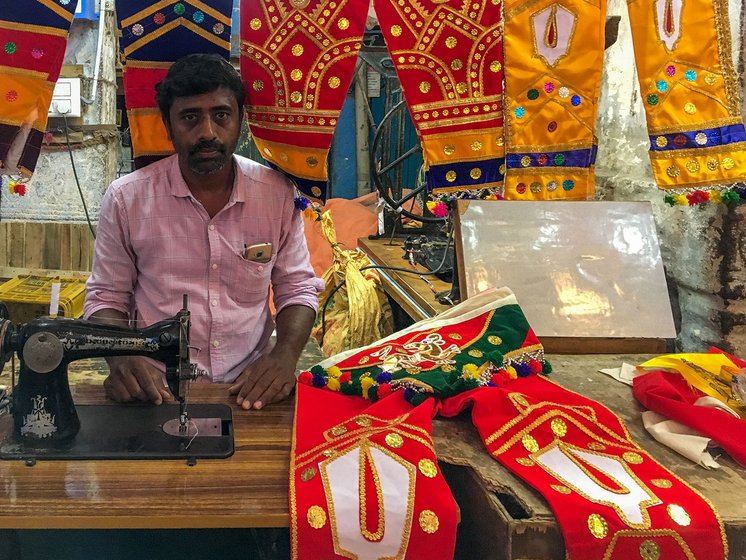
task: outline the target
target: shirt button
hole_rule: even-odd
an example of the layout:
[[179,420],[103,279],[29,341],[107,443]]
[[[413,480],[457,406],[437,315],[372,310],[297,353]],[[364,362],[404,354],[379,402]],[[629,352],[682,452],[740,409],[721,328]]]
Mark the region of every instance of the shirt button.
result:
[[211,305],[214,307],[218,305],[218,301],[216,300],[212,300]]
[[215,263],[212,264],[212,269],[214,270],[218,268],[218,265]]
[[219,347],[220,343],[220,342],[216,340],[216,341],[213,342],[213,345],[215,348]]
[[215,226],[211,224],[210,226],[209,224],[209,230],[213,231],[215,228]]

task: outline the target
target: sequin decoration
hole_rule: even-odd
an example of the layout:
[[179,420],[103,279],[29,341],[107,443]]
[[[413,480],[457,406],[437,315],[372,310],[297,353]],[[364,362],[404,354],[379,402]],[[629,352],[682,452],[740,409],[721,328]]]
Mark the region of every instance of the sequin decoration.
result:
[[647,103],[650,105],[657,105],[659,99],[657,94],[651,94],[647,96]]
[[521,106],[519,106],[514,109],[514,115],[519,119],[523,118],[525,115],[525,109]]
[[691,69],[690,69],[685,72],[685,79],[688,81],[695,81],[697,76],[697,72]]
[[527,188],[526,184],[521,182],[516,185],[516,190],[518,194],[523,194],[526,192]]
[[455,151],[455,147],[452,145],[449,144],[444,146],[443,150],[446,155],[452,155]]
[[536,100],[539,96],[540,95],[538,90],[536,89],[530,89],[527,93],[527,98],[530,100]]
[[367,427],[371,426],[372,422],[371,418],[370,418],[366,416],[362,416],[355,419],[355,423],[359,426],[363,427]]
[[519,457],[517,459],[516,457],[516,462],[522,466],[527,467],[531,467],[535,465],[534,461],[529,458]]
[[61,5],[65,5],[65,6],[69,4],[70,2],[70,0],[59,0],[59,2]]
[[256,91],[262,91],[264,87],[264,82],[261,80],[254,80],[252,84],[252,88]]
[[448,182],[455,182],[457,175],[455,171],[451,170],[446,173],[445,177]]
[[362,365],[370,361],[370,357],[368,356],[362,356],[358,362],[361,366]]
[[304,52],[304,47],[300,44],[296,44],[291,48],[291,52],[294,56],[298,57],[301,56]]
[[349,20],[343,17],[344,18],[340,18],[337,22],[337,25],[340,30],[345,30],[349,28]]
[[691,518],[684,508],[679,505],[675,504],[669,504],[666,509],[669,516],[674,522],[681,526],[689,526],[691,522]]
[[697,111],[696,107],[693,103],[689,102],[684,105],[684,111],[688,114],[692,115],[696,113]]
[[551,93],[555,90],[555,86],[553,82],[546,82],[544,85],[544,91],[547,93]]
[[324,527],[326,523],[327,519],[326,512],[320,506],[314,505],[309,508],[307,512],[307,519],[308,523],[312,528],[316,529],[320,529]]
[[602,451],[606,449],[605,445],[599,442],[591,442],[586,446],[590,449],[598,451]]
[[398,25],[393,25],[390,30],[391,34],[395,37],[399,37],[402,33],[402,28]]
[[431,84],[430,83],[426,81],[422,81],[419,86],[420,91],[423,93],[427,93],[429,92],[431,88]]
[[531,159],[529,156],[525,155],[524,157],[523,155],[520,161],[522,167],[529,167],[531,163]]
[[472,349],[468,351],[468,355],[475,358],[482,358],[484,353],[477,349]]
[[296,91],[292,92],[290,96],[290,100],[294,103],[300,103],[302,100],[302,95],[300,92]]
[[668,141],[666,137],[664,136],[658,136],[656,139],[656,146],[663,148],[667,146],[668,145]]
[[702,132],[700,132],[695,135],[695,142],[699,145],[706,145],[708,141],[708,138],[706,134]]
[[558,187],[558,183],[555,181],[549,181],[546,187],[548,192],[554,192]]
[[553,157],[554,164],[559,166],[563,165],[566,161],[566,157],[564,154],[558,153],[560,154],[555,154],[554,159]]
[[700,169],[700,164],[695,160],[690,160],[685,165],[688,172],[693,173],[697,173]]
[[482,144],[480,141],[476,140],[472,142],[472,143],[470,146],[472,150],[473,151],[477,151],[481,150],[482,146]]
[[184,14],[186,9],[183,3],[178,3],[174,5],[173,11],[178,15],[182,15]]
[[317,186],[313,186],[311,189],[312,194],[317,197],[320,197],[322,194],[321,188]]
[[303,74],[301,70],[299,69],[293,69],[290,73],[290,78],[294,81],[299,81],[303,78]]
[[489,343],[495,345],[499,345],[503,343],[503,340],[498,336],[494,335],[490,335],[487,339]]
[[567,432],[567,425],[561,418],[556,418],[551,421],[551,428],[553,432],[556,436],[561,437],[565,436]]
[[668,83],[663,80],[661,80],[657,82],[656,87],[657,88],[659,92],[663,92],[667,91],[668,87]]
[[668,65],[666,69],[666,74],[669,76],[674,76],[676,72],[676,67],[673,65]]
[[529,434],[527,434],[522,437],[521,441],[525,449],[531,453],[535,453],[539,450],[539,446],[537,442],[534,437]]
[[641,464],[643,461],[643,457],[639,454],[635,452],[625,452],[622,456],[625,461],[630,464]]
[[16,44],[13,42],[8,41],[10,42],[5,43],[4,48],[5,52],[8,54],[13,54],[16,52],[17,48]]
[[646,540],[641,543],[640,548],[640,556],[642,560],[659,560],[660,556],[660,548],[658,544],[650,540]]
[[205,18],[205,17],[204,13],[200,11],[197,11],[193,13],[192,18],[194,22],[199,24],[203,22]]
[[557,492],[561,494],[565,494],[566,495],[571,494],[572,491],[567,487],[563,485],[553,484],[549,486]]
[[547,126],[547,130],[551,133],[556,131],[558,126],[556,121],[550,121]]
[[723,168],[723,169],[728,170],[732,169],[735,165],[735,163],[733,159],[729,157],[724,157],[722,160],[721,164]]
[[573,95],[571,99],[571,104],[574,106],[579,106],[582,102],[582,100],[580,96],[578,95]]
[[446,39],[445,43],[448,48],[455,48],[457,45],[457,41],[455,37],[451,36],[450,36]]
[[525,396],[519,393],[514,393],[513,396],[514,401],[518,404],[524,407],[528,407],[529,403]]
[[574,181],[570,180],[564,180],[562,186],[565,191],[569,191],[573,189],[574,187]]
[[608,533],[608,525],[605,519],[600,515],[596,513],[589,515],[587,522],[588,528],[590,532],[594,537],[598,539],[602,539],[606,537]]
[[18,98],[18,94],[16,90],[10,90],[6,93],[5,97],[7,101],[11,103],[16,101]]
[[481,177],[482,173],[480,169],[478,168],[472,168],[470,172],[470,177],[475,180],[477,180]]
[[563,99],[568,97],[570,96],[570,92],[569,88],[563,86],[559,88],[558,93],[559,97],[563,98]]
[[318,164],[318,159],[312,156],[311,156],[306,159],[306,163],[309,167],[313,168],[317,166]]
[[437,476],[438,472],[437,467],[434,462],[427,458],[423,459],[418,462],[418,468],[423,475],[429,478],[433,478]]
[[717,82],[717,76],[711,74],[706,76],[704,80],[705,80],[706,84],[710,85],[711,86],[715,85]]
[[716,159],[711,157],[707,159],[706,165],[708,169],[708,170],[713,171],[717,170],[719,166],[719,161]]
[[255,31],[260,29],[262,25],[262,24],[261,20],[257,18],[253,18],[250,22],[250,28]]
[[675,178],[679,176],[680,175],[680,171],[678,167],[674,165],[672,165],[667,168],[666,172],[669,177]]
[[224,24],[218,22],[213,25],[212,29],[213,33],[217,35],[221,35],[225,32],[225,28]]
[[439,520],[437,516],[433,511],[429,510],[422,510],[419,516],[419,524],[421,528],[425,533],[429,534],[433,534],[438,530],[439,526]]
[[530,188],[531,193],[537,194],[541,192],[542,188],[542,184],[538,182],[532,182],[529,188]]
[[33,58],[38,60],[42,58],[44,54],[44,50],[42,48],[36,47],[32,49],[31,54]]
[[404,442],[402,436],[396,433],[390,433],[385,436],[385,441],[388,446],[392,448],[401,448]]
[[652,485],[658,487],[658,488],[667,489],[672,487],[672,483],[670,480],[666,479],[653,479],[649,481]]
[[501,63],[498,61],[492,61],[490,65],[490,70],[494,73],[501,72],[499,71],[503,68],[502,67]]
[[458,333],[451,333],[447,336],[451,339],[456,340],[462,340],[463,336]]
[[153,20],[156,25],[161,25],[165,22],[166,18],[164,14],[162,12],[158,12],[153,16]]
[[314,478],[314,477],[317,473],[317,469],[314,467],[308,467],[302,471],[301,476],[300,474],[301,481],[305,482],[309,481]]
[[343,426],[334,426],[330,431],[331,435],[337,437],[342,435],[346,433],[347,432],[347,428]]

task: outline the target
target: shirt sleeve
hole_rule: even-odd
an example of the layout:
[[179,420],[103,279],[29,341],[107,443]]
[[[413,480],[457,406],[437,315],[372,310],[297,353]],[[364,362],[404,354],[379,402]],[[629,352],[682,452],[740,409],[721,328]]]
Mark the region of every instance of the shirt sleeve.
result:
[[126,210],[117,189],[111,186],[103,196],[94,248],[94,254],[91,274],[87,282],[84,310],[84,317],[88,318],[99,309],[114,309],[130,315],[131,302],[137,275],[135,255],[131,245]]
[[275,307],[277,313],[289,305],[304,305],[318,312],[318,294],[324,290],[324,281],[316,276],[311,263],[304,232],[303,220],[301,214],[294,206],[292,194],[286,200],[284,207],[285,216],[288,216],[283,226],[276,262],[272,272],[272,283]]

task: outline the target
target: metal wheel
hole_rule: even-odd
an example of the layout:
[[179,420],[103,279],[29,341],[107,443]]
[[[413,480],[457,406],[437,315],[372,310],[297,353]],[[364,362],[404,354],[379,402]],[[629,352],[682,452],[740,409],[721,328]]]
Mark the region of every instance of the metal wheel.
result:
[[[422,148],[419,142],[410,147],[405,146],[404,126],[409,116],[404,100],[397,103],[383,118],[376,131],[371,149],[371,175],[376,188],[383,199],[395,214],[428,223],[443,223],[445,219],[429,215],[426,209],[427,184],[424,179],[424,174],[420,172],[416,187],[404,196],[402,187],[403,165],[412,157],[422,153]],[[413,213],[405,208],[408,202],[418,200],[423,211],[423,215]]]

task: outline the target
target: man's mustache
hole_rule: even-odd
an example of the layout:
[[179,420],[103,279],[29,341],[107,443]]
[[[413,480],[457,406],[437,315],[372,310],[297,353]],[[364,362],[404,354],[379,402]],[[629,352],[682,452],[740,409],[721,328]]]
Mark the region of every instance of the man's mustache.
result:
[[209,151],[215,151],[223,153],[225,152],[225,147],[223,143],[218,141],[205,141],[192,146],[189,151],[190,155],[195,154],[202,150]]

